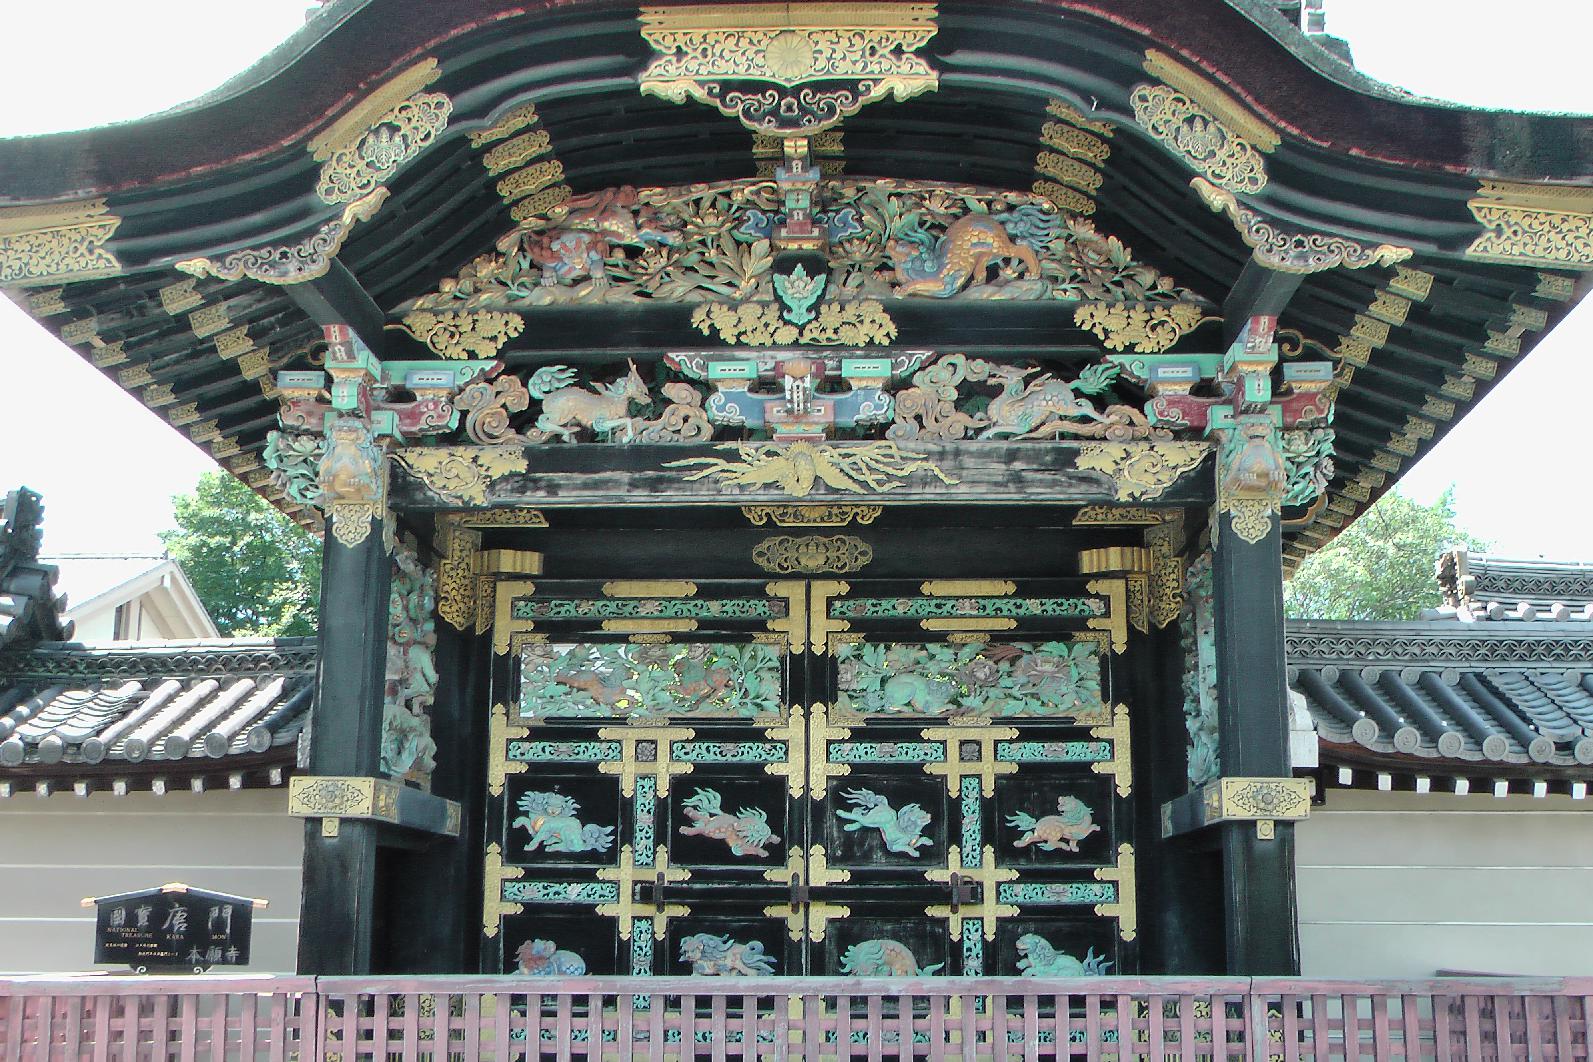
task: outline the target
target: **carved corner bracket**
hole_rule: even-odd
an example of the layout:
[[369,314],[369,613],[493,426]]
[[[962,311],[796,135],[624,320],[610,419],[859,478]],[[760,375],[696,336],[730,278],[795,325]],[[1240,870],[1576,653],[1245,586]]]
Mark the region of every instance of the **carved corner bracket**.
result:
[[1221,777],[1162,806],[1162,833],[1166,838],[1226,822],[1255,822],[1258,839],[1269,840],[1275,836],[1275,822],[1303,820],[1308,817],[1315,788],[1314,779],[1285,777]]
[[322,819],[322,837],[335,839],[340,833],[340,822],[345,819],[373,821],[444,836],[457,837],[460,830],[462,813],[460,804],[404,785],[394,780],[368,777],[320,776],[299,776],[290,779],[288,814],[297,817]]

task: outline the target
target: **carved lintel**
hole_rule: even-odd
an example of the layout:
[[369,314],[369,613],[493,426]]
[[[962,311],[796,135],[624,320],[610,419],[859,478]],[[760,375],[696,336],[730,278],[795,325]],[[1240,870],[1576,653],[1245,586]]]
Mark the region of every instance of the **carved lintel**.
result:
[[1286,777],[1233,777],[1223,776],[1162,806],[1162,833],[1166,838],[1226,822],[1256,822],[1258,837],[1269,839],[1274,836],[1273,824],[1277,821],[1299,821],[1308,817],[1315,788],[1314,779]]
[[296,817],[342,820],[347,819],[376,821],[419,831],[447,836],[458,836],[461,813],[459,804],[382,777],[301,776],[290,779],[288,813]]

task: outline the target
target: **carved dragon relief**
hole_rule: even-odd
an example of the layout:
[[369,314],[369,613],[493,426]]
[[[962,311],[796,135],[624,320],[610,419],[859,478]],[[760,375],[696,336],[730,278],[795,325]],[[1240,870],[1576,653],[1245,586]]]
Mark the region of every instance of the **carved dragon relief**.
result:
[[659,302],[705,304],[692,319],[704,333],[738,343],[818,345],[885,343],[896,335],[887,306],[901,299],[1010,300],[1126,304],[1144,312],[1137,315],[1094,314],[1084,326],[1112,341],[1126,322],[1119,349],[1162,350],[1204,319],[1201,299],[1135,258],[1121,242],[1033,193],[926,182],[821,180],[812,217],[827,237],[829,272],[811,275],[777,270],[772,238],[785,219],[782,191],[776,181],[756,179],[667,188],[619,187],[577,196],[528,219],[434,292],[403,305],[400,313],[520,312],[540,306]]

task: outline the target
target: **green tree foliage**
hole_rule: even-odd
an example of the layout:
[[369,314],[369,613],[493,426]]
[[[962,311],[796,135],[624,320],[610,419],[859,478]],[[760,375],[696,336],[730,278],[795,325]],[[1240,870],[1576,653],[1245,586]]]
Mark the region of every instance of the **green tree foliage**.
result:
[[1384,495],[1330,543],[1303,561],[1284,587],[1285,612],[1289,617],[1343,620],[1416,620],[1421,610],[1442,604],[1434,573],[1436,561],[1444,550],[1456,547],[1486,549],[1489,543],[1455,526],[1452,486],[1431,505],[1422,505],[1392,490]]
[[194,492],[173,498],[175,528],[159,535],[171,557],[179,563],[223,636],[295,636],[315,634],[322,561],[320,542],[231,475],[220,471],[202,474]]

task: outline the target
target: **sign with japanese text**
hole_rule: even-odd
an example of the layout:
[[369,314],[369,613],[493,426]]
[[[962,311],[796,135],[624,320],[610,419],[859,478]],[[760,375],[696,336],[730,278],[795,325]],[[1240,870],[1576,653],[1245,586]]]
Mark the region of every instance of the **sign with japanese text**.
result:
[[84,900],[97,906],[95,962],[99,964],[126,964],[135,969],[205,969],[215,966],[240,966],[248,964],[253,907],[264,902],[176,885]]

